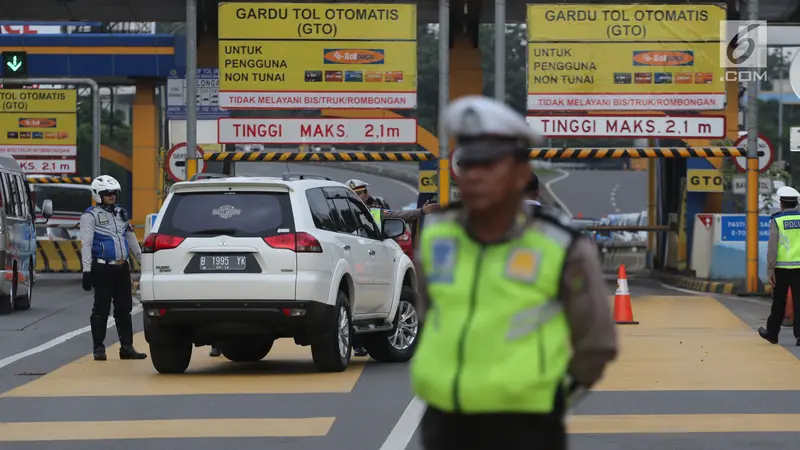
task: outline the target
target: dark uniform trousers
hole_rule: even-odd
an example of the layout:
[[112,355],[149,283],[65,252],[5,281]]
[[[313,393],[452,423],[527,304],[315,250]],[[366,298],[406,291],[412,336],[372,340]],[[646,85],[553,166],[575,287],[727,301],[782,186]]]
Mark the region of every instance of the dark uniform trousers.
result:
[[422,446],[426,450],[566,450],[567,446],[566,428],[564,424],[565,408],[565,395],[560,389],[557,393],[554,411],[549,414],[457,414],[445,412],[431,407],[426,408],[421,423]]
[[90,320],[94,344],[95,346],[102,345],[106,335],[107,321],[111,311],[111,305],[113,301],[116,326],[122,346],[132,345],[133,328],[131,315],[132,307],[132,301],[130,267],[128,262],[116,265],[93,262],[91,272],[91,278],[94,291],[94,302]]
[[[800,269],[785,269],[775,268],[775,285],[773,289],[773,300],[769,317],[767,321],[767,330],[771,337],[777,337],[779,333],[782,323],[785,317],[786,304],[789,289],[791,288],[794,312],[797,314],[800,301]],[[794,335],[796,339],[800,339],[800,320],[795,319],[793,327]]]

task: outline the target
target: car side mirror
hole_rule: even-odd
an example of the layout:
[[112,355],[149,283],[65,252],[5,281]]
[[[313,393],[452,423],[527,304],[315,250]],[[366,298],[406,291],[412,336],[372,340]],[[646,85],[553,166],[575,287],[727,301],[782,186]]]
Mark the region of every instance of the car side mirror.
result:
[[401,236],[405,233],[405,221],[398,219],[384,219],[382,225],[382,229],[383,233],[386,238],[395,238]]
[[46,198],[43,202],[41,209],[41,214],[44,219],[34,219],[34,224],[46,224],[51,216],[53,215],[53,205],[52,200]]
[[53,205],[52,200],[48,199],[47,199],[43,201],[42,208],[42,216],[48,219],[53,215]]

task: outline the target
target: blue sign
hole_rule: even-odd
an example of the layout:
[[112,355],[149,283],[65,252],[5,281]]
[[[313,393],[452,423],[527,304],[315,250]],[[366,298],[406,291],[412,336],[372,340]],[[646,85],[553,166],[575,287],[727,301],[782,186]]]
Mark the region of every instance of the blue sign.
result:
[[[722,242],[745,242],[747,233],[746,226],[746,215],[728,215],[720,217],[720,233]],[[770,216],[760,215],[759,220],[758,240],[761,242],[767,242],[769,239]]]
[[[198,120],[215,120],[220,117],[226,117],[230,115],[228,111],[219,110],[219,69],[202,68],[197,70],[196,75],[197,84],[196,108]],[[186,120],[187,91],[185,77],[172,76],[167,78],[167,101],[166,116],[167,120]]]

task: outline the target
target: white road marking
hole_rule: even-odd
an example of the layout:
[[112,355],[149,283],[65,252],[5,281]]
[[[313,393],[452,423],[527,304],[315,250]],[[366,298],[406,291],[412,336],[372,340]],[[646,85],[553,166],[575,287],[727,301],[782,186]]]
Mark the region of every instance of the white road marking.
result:
[[616,201],[616,193],[620,186],[619,184],[616,184],[612,190],[610,194],[610,201],[612,206],[616,213],[620,213],[621,211],[618,207]]
[[568,172],[560,169],[556,169],[561,175],[546,182],[544,188],[555,201],[569,217],[573,217],[572,213],[566,205],[553,191],[551,187],[554,183],[561,181],[567,178],[571,174]]
[[411,401],[379,450],[405,450],[414,435],[423,415],[426,405],[422,400],[415,396]]
[[[43,352],[59,345],[67,341],[90,331],[90,326],[85,326],[85,327],[78,329],[57,337],[45,343],[38,346],[10,356],[2,359],[0,359],[0,368],[8,366],[27,357]],[[142,311],[141,305],[136,305],[132,310],[131,315],[133,316]],[[107,328],[111,328],[115,325],[115,321],[113,317],[110,317],[108,321]]]

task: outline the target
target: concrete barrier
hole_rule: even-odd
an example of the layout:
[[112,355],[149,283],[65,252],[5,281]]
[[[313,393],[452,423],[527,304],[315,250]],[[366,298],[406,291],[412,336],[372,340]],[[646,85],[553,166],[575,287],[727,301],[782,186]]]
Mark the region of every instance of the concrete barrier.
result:
[[[36,269],[37,273],[78,273],[82,271],[81,262],[81,242],[77,240],[37,240]],[[132,256],[129,261],[130,261],[132,272],[140,272],[140,267]]]

